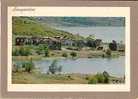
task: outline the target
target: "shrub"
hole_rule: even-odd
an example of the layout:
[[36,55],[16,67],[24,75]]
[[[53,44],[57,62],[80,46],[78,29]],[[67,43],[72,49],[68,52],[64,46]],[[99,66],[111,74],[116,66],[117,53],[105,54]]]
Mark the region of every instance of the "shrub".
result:
[[22,64],[22,67],[25,68],[25,71],[30,73],[34,68],[34,65],[32,61],[28,61],[30,62],[26,62]]
[[110,49],[107,49],[106,51],[106,55],[109,56],[111,56],[112,53]]
[[87,76],[84,78],[87,80],[89,80],[89,77]]
[[115,40],[113,40],[112,43],[109,43],[109,47],[112,51],[116,51],[117,49],[117,44]]
[[108,72],[104,71],[103,74],[105,78],[104,83],[109,83],[109,79],[110,75],[109,76]]
[[68,54],[67,53],[63,53],[62,56],[64,57],[68,57]]
[[27,47],[23,46],[22,46],[18,48],[13,48],[12,53],[13,56],[26,56],[31,55],[31,51],[30,47],[25,46]]
[[105,83],[103,84],[109,83],[109,77],[110,77],[108,73],[105,71],[103,73],[99,73],[93,76],[91,76],[93,77],[89,79],[88,84],[94,84],[101,83]]
[[74,80],[73,79],[71,75],[69,75],[66,77],[70,80]]
[[16,64],[13,64],[12,71],[15,72],[20,72],[18,71],[22,68],[18,65]]
[[12,52],[12,56],[20,56],[20,54],[18,50],[17,49],[13,49]]
[[96,74],[95,76],[97,79],[99,84],[100,83],[104,83],[105,78],[104,78],[103,74]]
[[71,79],[71,76],[70,75],[66,76],[70,79]]
[[49,72],[52,72],[50,73],[55,74],[57,72],[61,72],[62,70],[62,66],[58,66],[57,64],[57,60],[54,60],[50,66],[49,67]]
[[43,45],[39,45],[36,49],[36,52],[38,55],[43,54]]
[[48,47],[45,47],[44,50],[45,57],[48,57],[49,56],[49,52]]
[[40,54],[44,54],[46,58],[48,55],[49,57],[49,50],[47,45],[46,44],[42,44],[38,46],[36,53],[38,53],[40,56]]
[[30,51],[29,47],[21,47],[19,51],[19,52],[21,56],[26,56],[31,55],[31,51]]
[[96,77],[92,77],[88,82],[88,84],[97,84],[98,82],[97,78]]
[[69,54],[73,57],[76,57],[77,55],[77,53],[76,52],[72,52]]
[[108,72],[104,71],[103,74],[105,77],[109,77],[110,75],[109,76]]

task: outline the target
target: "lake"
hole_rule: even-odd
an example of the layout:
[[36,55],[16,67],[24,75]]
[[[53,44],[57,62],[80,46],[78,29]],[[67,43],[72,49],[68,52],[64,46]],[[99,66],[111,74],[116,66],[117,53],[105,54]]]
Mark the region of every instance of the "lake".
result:
[[[123,77],[125,73],[125,57],[123,56],[118,57],[120,58],[109,58],[111,59],[107,58],[80,58],[75,60],[71,59],[57,59],[57,64],[62,66],[62,73],[75,73],[90,74],[94,74],[98,72],[100,73],[104,71],[106,71],[111,75],[121,77]],[[34,61],[35,66],[36,66],[41,69],[39,70],[43,73],[46,73],[48,70],[48,68],[53,61],[54,59],[45,59],[38,61]]]
[[68,27],[60,26],[58,27],[54,27],[57,29],[67,31],[74,34],[78,34],[83,36],[86,37],[89,35],[93,35],[91,34],[96,35],[94,36],[98,39],[101,39],[105,42],[111,42],[112,40],[116,40],[118,42],[123,41],[124,43],[125,39],[125,27]]

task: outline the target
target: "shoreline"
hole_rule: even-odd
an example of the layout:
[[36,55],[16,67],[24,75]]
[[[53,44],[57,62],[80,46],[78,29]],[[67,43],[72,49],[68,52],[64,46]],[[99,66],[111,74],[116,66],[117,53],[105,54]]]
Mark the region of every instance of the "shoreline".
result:
[[[53,51],[49,54],[51,55],[47,57],[45,57],[41,55],[36,55],[22,56],[12,56],[12,59],[15,60],[31,60],[29,59],[36,60],[43,60],[47,59],[45,60],[54,59],[71,59],[86,58],[90,59],[93,58],[104,58],[102,59],[107,58],[112,58],[110,59],[114,58],[118,58],[122,56],[125,56],[125,53],[123,52],[116,52],[118,51],[112,52],[112,55],[110,57],[106,56],[104,52],[102,51],[73,51],[77,53],[77,56],[73,57],[72,58],[69,54],[72,52],[70,51]],[[62,56],[63,53],[67,53],[69,55],[66,57]],[[105,55],[104,57],[102,56]],[[54,52],[54,56],[53,54]]]
[[[18,72],[16,73],[12,72],[12,83],[15,84],[21,84],[19,83],[24,84],[90,84],[88,83],[90,79],[94,77],[97,74],[87,74],[73,73],[69,74],[71,73],[63,74],[45,74],[37,72],[28,73],[26,72]],[[111,76],[109,78],[109,83],[106,84],[124,84],[125,80],[123,77],[119,77]],[[100,83],[96,83],[96,84],[100,84]],[[105,84],[103,83],[101,83],[101,84]]]

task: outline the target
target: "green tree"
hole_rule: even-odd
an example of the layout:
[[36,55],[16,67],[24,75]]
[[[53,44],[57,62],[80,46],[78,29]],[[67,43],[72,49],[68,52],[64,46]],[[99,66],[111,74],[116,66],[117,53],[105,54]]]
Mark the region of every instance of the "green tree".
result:
[[110,42],[109,45],[110,50],[115,51],[117,50],[117,44],[115,40],[113,40],[111,44]]
[[108,72],[104,71],[103,73],[104,79],[105,77],[104,83],[109,83],[109,79],[110,75],[109,76]]
[[50,73],[55,74],[57,72],[61,72],[62,70],[62,66],[58,66],[57,64],[57,60],[54,60],[50,66],[49,67],[49,72],[52,72]]

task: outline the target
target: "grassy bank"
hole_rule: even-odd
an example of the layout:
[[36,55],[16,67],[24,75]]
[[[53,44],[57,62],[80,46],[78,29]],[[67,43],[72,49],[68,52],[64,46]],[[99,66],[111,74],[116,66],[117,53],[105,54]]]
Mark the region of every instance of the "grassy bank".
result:
[[[15,84],[96,84],[95,79],[94,77],[98,77],[96,73],[95,75],[89,74],[43,74],[37,71],[38,72],[34,71],[30,73],[26,72],[18,72],[14,73],[13,71],[12,76],[12,83]],[[116,83],[120,84],[125,82],[124,81],[123,78],[114,77],[110,76],[109,79],[108,85],[109,84],[118,84]],[[101,76],[100,80],[102,81],[103,79]],[[93,79],[94,81],[91,80]],[[105,84],[104,82],[103,84]],[[98,82],[97,83],[98,85]],[[102,85],[102,82],[101,83]]]
[[[70,55],[72,52],[71,50],[64,51],[60,50],[62,51],[58,50],[53,50],[49,52],[49,56],[45,57],[43,56],[45,55],[36,55],[22,56],[12,56],[13,60],[30,60],[30,59],[34,60],[49,59],[53,58],[56,59],[71,58],[73,57]],[[124,56],[125,54],[124,52],[112,51],[112,55],[109,57],[104,53],[106,52],[100,51],[96,51],[86,50],[88,51],[84,50],[80,50],[82,51],[72,51],[76,53],[76,56],[73,58],[116,58],[120,56]]]

